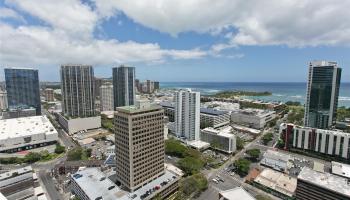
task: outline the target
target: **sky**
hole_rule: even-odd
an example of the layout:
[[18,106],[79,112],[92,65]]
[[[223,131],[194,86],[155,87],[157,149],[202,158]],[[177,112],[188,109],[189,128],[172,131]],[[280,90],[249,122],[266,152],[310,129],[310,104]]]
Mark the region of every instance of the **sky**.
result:
[[95,77],[111,77],[113,67],[123,64],[136,67],[136,77],[142,80],[149,79],[161,81],[181,81],[190,82],[211,81],[234,82],[305,82],[307,78],[308,62],[315,60],[324,60],[337,61],[339,66],[343,68],[342,82],[350,82],[350,11],[350,0],[272,0],[266,1],[254,0],[101,0],[0,0],[0,76],[3,81],[3,67],[29,67],[39,69],[40,81],[59,81],[59,66],[63,64],[86,64],[94,66]]

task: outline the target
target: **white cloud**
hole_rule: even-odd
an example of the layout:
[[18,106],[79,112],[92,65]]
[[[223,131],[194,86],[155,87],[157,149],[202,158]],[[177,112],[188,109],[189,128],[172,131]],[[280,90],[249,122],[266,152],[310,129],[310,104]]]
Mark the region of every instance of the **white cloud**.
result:
[[94,29],[98,19],[97,14],[91,10],[89,6],[82,3],[78,0],[61,0],[57,1],[53,0],[24,0],[26,1],[18,0],[6,0],[6,4],[13,6],[27,13],[40,19],[44,22],[53,27],[53,29],[58,29],[64,31],[68,34],[73,35],[77,37],[87,37],[91,35]]
[[350,45],[350,13],[348,10],[350,7],[350,1],[346,0],[298,0],[271,0],[267,1],[255,0],[180,0],[176,1],[164,0],[116,0],[112,1],[108,0],[96,0],[96,5],[100,13],[106,13],[106,16],[111,16],[117,12],[121,11],[136,22],[159,31],[168,33],[175,36],[179,33],[188,31],[207,32],[214,34],[218,34],[224,30],[227,31],[230,27],[235,30],[228,42],[227,46],[244,45],[287,45],[291,47],[316,46],[323,45]]
[[[43,24],[34,26],[25,24],[24,25],[14,26],[0,20],[0,64],[7,66],[32,66],[59,65],[65,63],[82,63],[96,65],[109,66],[120,63],[133,63],[137,62],[150,63],[160,63],[167,59],[193,59],[202,57],[207,54],[200,49],[186,50],[163,49],[156,43],[138,43],[133,41],[121,42],[116,39],[99,39],[94,37],[93,33],[95,29],[100,28],[99,24],[102,17],[88,5],[82,3],[78,0],[62,0],[58,1],[52,0],[43,1],[37,0],[14,0],[10,1],[6,1],[6,5],[10,6],[27,13],[42,20]],[[17,16],[8,11],[12,16]]]
[[13,66],[23,65],[59,65],[65,63],[80,63],[109,66],[120,63],[145,62],[160,62],[168,57],[176,59],[191,59],[205,56],[204,52],[198,49],[190,50],[173,50],[161,49],[158,44],[148,43],[143,44],[131,41],[125,42],[120,42],[116,40],[99,40],[95,39],[89,40],[74,40],[68,35],[65,32],[37,26],[21,26],[17,28],[4,24],[0,24],[0,38],[1,42],[0,55],[1,64]]
[[3,19],[10,18],[24,22],[25,22],[24,18],[15,11],[11,9],[7,8],[0,8],[0,19]]

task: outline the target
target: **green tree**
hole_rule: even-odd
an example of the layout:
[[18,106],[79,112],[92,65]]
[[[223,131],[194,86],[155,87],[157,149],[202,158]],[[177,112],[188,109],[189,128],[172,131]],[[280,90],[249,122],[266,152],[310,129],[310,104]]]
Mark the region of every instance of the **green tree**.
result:
[[70,150],[67,154],[67,160],[72,161],[80,160],[82,159],[83,151],[81,147],[77,147],[75,148]]
[[86,151],[86,155],[88,158],[91,157],[92,151],[92,150],[93,149],[89,148],[84,151]]
[[271,140],[272,142],[273,137],[273,133],[270,132],[266,134],[262,137],[263,144],[267,145]]
[[244,142],[240,137],[236,137],[236,144],[237,150],[240,150],[244,148]]
[[260,157],[260,152],[261,154],[260,149],[255,149],[257,148],[253,149],[250,149],[245,152],[251,157],[249,158],[253,158],[251,159],[256,160]]
[[165,150],[166,154],[175,156],[180,157],[184,157],[187,150],[187,148],[178,141],[174,139],[170,139],[165,141]]
[[178,161],[179,168],[180,168],[184,171],[186,175],[192,175],[198,173],[203,166],[204,164],[202,160],[197,158],[190,157],[186,157],[181,159]]
[[204,191],[208,188],[208,182],[206,178],[202,173],[200,173],[184,178],[180,183],[180,187],[179,194],[176,196],[181,196],[183,200],[191,196],[192,195],[196,197],[197,195],[198,197],[200,193]]
[[238,158],[240,159],[236,160],[234,164],[236,168],[238,173],[242,175],[248,174],[250,167],[251,162],[249,160],[242,158]]
[[65,152],[65,147],[57,143],[56,146],[55,150],[53,151],[57,154],[60,154]]
[[41,154],[36,152],[31,152],[27,154],[27,156],[26,154],[24,158],[25,162],[31,163],[39,161],[41,158]]

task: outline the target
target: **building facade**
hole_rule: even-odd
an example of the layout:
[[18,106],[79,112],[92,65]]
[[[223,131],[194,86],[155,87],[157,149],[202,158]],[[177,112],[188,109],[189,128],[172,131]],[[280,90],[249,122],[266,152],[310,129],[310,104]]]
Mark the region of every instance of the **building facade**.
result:
[[61,76],[61,81],[62,103],[62,110],[65,116],[74,118],[79,117],[81,118],[95,116],[95,102],[94,95],[95,91],[94,78],[94,72],[92,66],[86,65],[62,65],[60,70]]
[[155,106],[145,103],[139,103],[135,106],[130,106],[118,107],[115,116],[115,142],[116,168],[117,180],[125,187],[132,191],[136,190],[151,181],[164,174],[164,133],[163,120],[164,114],[163,109],[159,106]]
[[339,91],[341,75],[341,68],[339,68],[336,62],[318,61],[314,61],[309,64],[309,76],[308,81],[305,108],[304,125],[308,127],[319,128],[325,129],[335,124],[336,118],[336,113],[338,102]]
[[184,137],[188,140],[199,140],[200,130],[200,92],[193,92],[190,90],[181,90],[175,93],[175,131],[176,135],[180,137]]
[[54,127],[46,116],[34,116],[32,117],[25,117],[13,119],[0,120],[0,126],[1,130],[0,137],[0,153],[11,153],[20,151],[27,150],[52,144],[56,143],[58,140],[58,133]]
[[8,108],[8,104],[7,93],[6,91],[0,90],[0,110],[6,110]]
[[231,127],[227,127],[222,130],[218,130],[211,128],[206,128],[202,130],[201,129],[200,140],[209,143],[214,148],[227,153],[232,153],[236,151],[236,136],[230,132],[232,128]]
[[318,129],[307,127],[303,127],[292,124],[286,124],[284,123],[280,125],[280,131],[279,129],[280,136],[284,141],[285,147],[283,148],[288,149],[293,148],[306,150],[316,152],[346,159],[350,159],[350,133],[341,132],[341,131]]
[[5,68],[5,75],[6,87],[8,103],[9,108],[17,109],[19,108],[21,109],[30,107],[34,107],[36,110],[36,115],[41,115],[41,106],[39,86],[38,70],[33,69],[17,68]]
[[216,110],[208,108],[201,108],[200,111],[200,128],[205,128],[209,127],[218,128],[229,124],[230,122],[230,114],[228,111],[224,111]]
[[54,90],[50,88],[46,88],[44,92],[45,96],[45,100],[48,102],[50,102],[54,101]]
[[276,117],[276,112],[274,111],[269,110],[251,109],[240,109],[242,110],[237,110],[232,112],[231,115],[231,120],[232,122],[252,128],[257,129],[263,129],[266,125],[269,122],[275,119]]
[[104,84],[99,88],[100,92],[100,111],[112,111],[114,110],[113,105],[114,107],[113,98],[113,85],[111,84]]
[[136,96],[135,95],[136,92],[135,87],[135,67],[129,67],[122,65],[118,67],[113,68],[113,79],[114,109],[117,107],[125,106],[134,105]]

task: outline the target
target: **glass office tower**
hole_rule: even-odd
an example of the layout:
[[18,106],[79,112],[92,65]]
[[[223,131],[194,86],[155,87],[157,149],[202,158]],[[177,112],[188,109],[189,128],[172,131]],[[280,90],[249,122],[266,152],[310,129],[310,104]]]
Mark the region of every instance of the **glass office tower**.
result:
[[5,78],[7,94],[8,101],[8,105],[10,109],[25,109],[33,106],[36,110],[36,115],[41,115],[41,105],[40,98],[39,85],[38,70],[33,69],[21,68],[5,68]]
[[336,119],[336,114],[338,102],[339,91],[341,75],[341,68],[338,67],[336,62],[319,61],[315,61],[310,63],[309,68],[309,76],[307,88],[307,93],[306,97],[304,122],[305,126],[323,129],[327,129],[335,123]]
[[125,106],[134,105],[135,101],[135,68],[133,67],[128,67],[121,65],[122,66],[113,68],[113,79],[114,101],[114,110],[117,107]]

